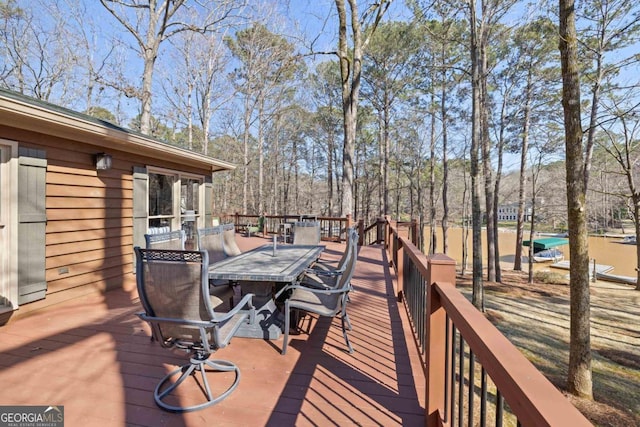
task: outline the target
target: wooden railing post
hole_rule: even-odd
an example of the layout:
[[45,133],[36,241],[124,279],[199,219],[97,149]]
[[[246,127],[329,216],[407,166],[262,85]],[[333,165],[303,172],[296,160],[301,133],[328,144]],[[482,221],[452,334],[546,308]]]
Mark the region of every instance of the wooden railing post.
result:
[[398,235],[393,237],[395,239],[394,246],[398,249],[395,257],[396,263],[394,267],[396,271],[397,277],[397,288],[396,293],[398,302],[402,302],[404,297],[404,292],[403,294],[404,286],[404,246],[401,240],[397,239]]
[[384,243],[384,225],[385,223],[384,218],[377,218],[376,221],[376,243]]
[[363,219],[359,219],[358,222],[358,233],[359,237],[358,240],[358,244],[359,246],[363,246],[364,244],[364,228],[365,228]]
[[420,234],[418,233],[419,227],[419,220],[415,218],[411,220],[410,235],[410,239],[413,244],[417,247],[420,247],[418,239]]
[[387,251],[388,258],[390,258],[390,252],[389,250],[391,243],[390,237],[391,233],[390,218],[387,214],[384,219],[385,219],[385,237],[384,246]]
[[[353,219],[352,214],[348,214],[344,217],[346,217],[346,225],[345,230],[348,229],[353,226]],[[340,237],[339,240],[340,241],[341,241]]]
[[431,426],[440,425],[440,421],[445,415],[445,383],[448,379],[445,373],[445,346],[447,341],[446,332],[446,313],[441,304],[439,294],[434,291],[434,285],[437,281],[441,285],[445,283],[455,286],[455,261],[443,254],[435,254],[428,258],[428,274],[425,279],[427,286],[426,304],[427,312],[425,329],[426,333],[425,345],[426,351],[425,359],[426,367],[426,425]]

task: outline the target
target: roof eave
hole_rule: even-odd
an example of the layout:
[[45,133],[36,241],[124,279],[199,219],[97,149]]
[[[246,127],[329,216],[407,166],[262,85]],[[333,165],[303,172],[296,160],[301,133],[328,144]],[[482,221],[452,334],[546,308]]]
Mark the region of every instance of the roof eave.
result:
[[173,156],[183,164],[211,170],[212,172],[235,169],[235,165],[168,144],[97,119],[84,118],[79,115],[74,115],[65,111],[52,109],[40,104],[8,96],[4,92],[0,94],[0,125],[46,134],[58,137],[91,144],[106,150],[115,149],[130,153],[143,154],[152,158],[165,159],[169,156]]

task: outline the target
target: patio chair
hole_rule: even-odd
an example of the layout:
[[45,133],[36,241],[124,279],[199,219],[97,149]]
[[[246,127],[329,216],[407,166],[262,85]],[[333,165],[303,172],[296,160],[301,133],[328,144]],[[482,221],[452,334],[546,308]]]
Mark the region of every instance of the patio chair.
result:
[[[214,227],[200,228],[196,230],[199,251],[207,251],[209,265],[213,264],[227,258],[228,256],[225,250],[223,229],[222,226],[216,226]],[[221,300],[219,304],[227,304],[233,307],[233,290],[228,280],[210,280],[210,294],[216,296]]]
[[236,241],[235,225],[232,223],[221,225],[223,232],[223,237],[224,251],[227,256],[235,256],[241,254],[242,252],[239,248]]
[[351,257],[357,253],[358,235],[357,230],[352,227],[347,230],[347,238],[345,250],[342,256],[339,260],[319,260],[311,267],[306,270],[304,276],[301,281],[301,285],[322,289],[334,289],[338,284],[338,278],[344,272],[347,267]]
[[320,222],[316,221],[296,221],[293,226],[293,245],[319,245],[321,237]]
[[176,230],[174,231],[169,231],[158,233],[150,233],[144,235],[147,249],[168,249],[185,250],[186,234],[184,230]]
[[[358,251],[354,251],[347,261],[345,270],[336,277],[336,286],[330,289],[319,289],[307,286],[299,283],[286,286],[276,294],[276,298],[283,294],[288,295],[284,303],[284,309],[285,321],[282,354],[286,354],[289,339],[291,310],[299,310],[310,313],[314,313],[320,316],[332,318],[339,314],[340,315],[342,331],[349,353],[355,352],[348,338],[347,330],[353,330],[346,310],[349,299],[349,293],[352,289],[351,282],[355,269]],[[298,325],[296,321],[296,330]]]
[[212,227],[200,228],[196,230],[198,246],[198,250],[207,251],[210,264],[220,261],[228,257],[224,245],[224,235],[222,226],[216,226]]
[[[226,347],[235,333],[241,325],[255,320],[255,312],[252,302],[252,295],[246,295],[237,306],[224,313],[215,309],[208,290],[208,255],[205,251],[150,250],[135,247],[137,289],[144,311],[136,314],[151,326],[153,335],[163,347],[183,349],[190,352],[190,361],[162,378],[154,390],[154,400],[159,407],[172,412],[184,412],[198,410],[215,404],[226,398],[237,387],[241,370],[233,363],[226,360],[213,360],[209,357],[218,349]],[[226,373],[221,375],[227,381],[218,389],[225,390],[214,395],[209,384],[209,378],[221,372],[231,372],[235,374],[232,381]],[[192,398],[193,392],[183,392],[191,377],[196,383],[207,399]],[[201,376],[201,383],[196,375],[198,371]]]

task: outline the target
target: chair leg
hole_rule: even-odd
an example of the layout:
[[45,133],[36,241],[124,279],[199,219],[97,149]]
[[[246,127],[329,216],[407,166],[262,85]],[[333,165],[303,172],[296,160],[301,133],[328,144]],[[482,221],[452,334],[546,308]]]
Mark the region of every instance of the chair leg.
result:
[[[239,382],[240,376],[240,370],[236,365],[228,361],[222,360],[207,360],[208,355],[197,355],[191,358],[190,363],[182,366],[165,376],[158,384],[154,392],[154,399],[157,405],[163,409],[172,412],[187,412],[202,409],[215,404],[221,401],[234,391]],[[195,374],[196,371],[200,371],[207,401],[199,404],[184,407],[171,405],[163,400],[168,396],[190,376]],[[206,367],[212,368],[213,370],[225,372],[235,372],[235,379],[229,388],[218,396],[214,396],[210,388],[208,380],[206,376]],[[181,374],[175,382],[167,387],[163,388],[173,376],[179,373]]]
[[281,354],[284,355],[286,354],[289,337],[290,319],[290,315],[289,300],[287,299],[284,304],[285,319],[284,332],[282,351]]
[[344,338],[350,354],[354,353],[353,347],[352,346],[348,337],[346,325],[348,325],[348,329],[351,330],[351,324],[346,313],[347,312],[343,312],[341,319],[343,335]]
[[346,327],[348,331],[352,331],[352,329],[353,329],[349,318],[346,312],[343,318],[345,323],[346,323]]

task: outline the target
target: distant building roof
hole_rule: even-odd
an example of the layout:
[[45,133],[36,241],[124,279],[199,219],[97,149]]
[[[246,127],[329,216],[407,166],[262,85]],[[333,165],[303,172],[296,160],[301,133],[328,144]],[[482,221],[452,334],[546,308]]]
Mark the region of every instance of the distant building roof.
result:
[[195,152],[169,144],[160,140],[97,118],[11,91],[0,89],[0,125],[46,134],[90,144],[103,148],[107,151],[113,149],[144,155],[154,158],[166,159],[172,157],[184,164],[209,169],[213,172],[218,171],[235,169],[235,165]]

